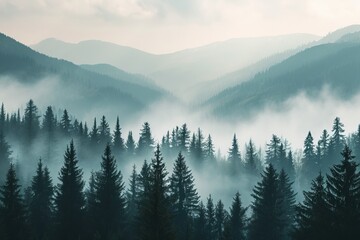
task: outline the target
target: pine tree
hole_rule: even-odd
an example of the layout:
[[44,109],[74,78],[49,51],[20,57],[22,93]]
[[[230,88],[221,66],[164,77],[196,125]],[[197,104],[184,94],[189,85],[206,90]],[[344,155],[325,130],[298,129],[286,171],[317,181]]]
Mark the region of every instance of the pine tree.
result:
[[69,147],[68,145],[64,157],[64,164],[59,173],[59,182],[57,186],[55,197],[56,219],[58,233],[57,235],[59,239],[63,240],[64,239],[71,240],[80,239],[82,231],[85,201],[83,190],[84,186],[84,182],[82,179],[83,172],[78,166],[78,161],[76,157],[76,153],[73,141],[71,141]]
[[55,140],[56,129],[57,123],[51,106],[48,106],[42,122],[42,130],[46,140],[45,145],[46,143],[46,158],[48,161],[52,160],[53,153],[53,149]]
[[[5,172],[8,167],[10,163],[11,159],[10,157],[12,153],[11,148],[7,141],[6,140],[4,135],[3,132],[0,131],[0,179],[2,178],[3,175],[4,177],[6,172]],[[0,181],[0,182],[2,181],[1,179]]]
[[280,240],[282,235],[281,228],[282,223],[281,218],[282,214],[280,206],[280,201],[279,186],[278,175],[274,167],[270,164],[264,171],[261,175],[262,179],[254,188],[252,196],[254,200],[251,207],[253,212],[251,222],[250,221],[248,240]]
[[188,152],[188,148],[190,137],[190,132],[187,127],[186,123],[184,124],[183,124],[179,131],[179,140],[178,138],[179,151],[183,152],[184,154]]
[[96,177],[97,173],[92,171],[90,177],[88,187],[85,192],[86,200],[86,218],[85,222],[87,229],[85,230],[87,239],[99,239],[100,235],[97,227],[98,226],[97,219],[98,211],[97,207],[96,190]]
[[98,129],[99,135],[99,141],[100,147],[104,147],[105,146],[109,143],[111,142],[111,137],[109,125],[105,117],[106,116],[102,116],[100,123],[99,130]]
[[330,173],[327,177],[328,201],[333,212],[333,219],[334,221],[332,227],[334,231],[334,235],[335,239],[356,239],[360,238],[360,234],[358,230],[358,227],[360,223],[360,210],[359,206],[360,198],[360,174],[357,170],[358,165],[353,160],[352,152],[346,144],[342,153],[343,159],[340,164],[335,165],[330,169]]
[[200,163],[202,163],[204,159],[204,137],[200,128],[198,128],[197,135],[196,134],[195,149],[195,159]]
[[128,136],[126,143],[126,150],[128,155],[130,156],[134,155],[135,151],[135,142],[133,138],[132,131],[129,131]]
[[208,240],[213,240],[216,238],[215,219],[215,209],[212,197],[209,194],[209,197],[207,199],[206,210],[205,214],[206,218],[206,235]]
[[319,145],[319,168],[322,169],[326,169],[328,166],[330,164],[325,161],[328,160],[329,150],[330,141],[330,137],[327,131],[328,130],[323,130],[322,134],[318,143]]
[[290,239],[290,234],[293,228],[295,220],[295,205],[296,201],[295,198],[296,194],[294,192],[292,188],[292,184],[293,184],[290,180],[289,176],[286,174],[284,170],[281,170],[279,177],[278,190],[280,199],[279,203],[279,209],[281,213],[281,223],[280,227],[281,231],[281,239],[291,240]]
[[172,206],[174,215],[174,222],[176,233],[177,239],[190,239],[191,231],[191,220],[196,214],[199,201],[199,197],[195,187],[194,180],[191,172],[186,164],[185,159],[180,152],[175,162],[174,167],[173,173],[170,178],[170,197],[172,202]]
[[208,162],[210,163],[214,163],[216,161],[215,154],[214,146],[213,141],[210,134],[209,134],[205,144],[205,156]]
[[201,201],[199,205],[198,214],[197,218],[195,220],[195,231],[194,235],[195,235],[194,239],[197,239],[208,240],[207,236],[206,227],[206,210],[204,205],[202,201]]
[[330,207],[327,201],[327,195],[326,191],[324,177],[320,174],[312,182],[310,191],[304,191],[304,201],[296,209],[296,228],[293,235],[293,239],[297,240],[301,240],[305,239],[310,240],[327,239],[331,239],[332,236],[331,231],[331,223],[330,219],[331,213]]
[[5,132],[6,115],[5,111],[4,104],[2,103],[0,111],[0,132]]
[[302,173],[302,181],[303,185],[307,187],[309,180],[309,179],[313,179],[316,175],[317,172],[320,171],[318,164],[316,161],[315,148],[312,135],[311,136],[311,132],[308,132],[308,134],[304,142],[304,148],[302,162],[301,175]]
[[25,133],[25,137],[26,143],[32,143],[39,130],[39,122],[38,109],[36,105],[34,104],[33,100],[30,100],[27,104],[25,110],[24,121]]
[[71,131],[72,131],[71,120],[68,113],[66,109],[65,109],[61,118],[60,123],[60,127],[62,132],[65,136],[69,136]]
[[114,154],[117,156],[122,156],[125,152],[125,144],[123,139],[122,136],[121,128],[119,122],[119,117],[117,117],[115,129],[113,135],[113,144]]
[[259,171],[258,168],[259,168],[261,163],[259,158],[252,140],[250,140],[248,145],[246,145],[245,164],[245,168],[247,172],[248,173],[254,176],[257,176]]
[[121,172],[117,170],[116,161],[111,152],[111,148],[109,144],[107,144],[102,157],[101,169],[97,175],[95,184],[97,208],[97,220],[98,218],[97,226],[99,229],[101,239],[116,239],[123,234],[119,231],[124,227],[125,204],[124,189],[124,185]]
[[224,235],[224,231],[226,218],[227,214],[226,210],[224,209],[224,205],[221,200],[219,200],[216,205],[215,210],[215,239],[219,240],[223,239]]
[[240,198],[240,194],[237,192],[234,198],[230,209],[229,230],[228,239],[237,240],[244,240],[245,238],[246,217],[246,208],[242,207],[241,199]]
[[145,197],[142,202],[140,206],[140,239],[153,239],[158,240],[169,239],[174,239],[174,235],[172,229],[170,218],[170,205],[168,193],[169,189],[167,178],[167,173],[160,150],[160,146],[158,144],[154,155],[156,156],[152,160],[150,174],[150,184],[149,193]]
[[89,135],[90,135],[90,143],[92,147],[97,147],[100,140],[100,138],[97,125],[96,118],[94,118],[94,121],[93,126]]
[[344,129],[344,125],[340,120],[340,118],[336,117],[333,124],[332,131],[332,135],[330,139],[329,150],[330,164],[336,164],[337,162],[337,157],[339,153],[341,153],[344,147],[346,140],[345,142]]
[[8,240],[21,240],[28,239],[28,236],[26,232],[25,213],[25,208],[22,197],[20,191],[21,191],[18,178],[17,178],[14,165],[10,163],[10,167],[7,173],[6,178],[5,184],[0,188],[0,226],[4,229],[0,236],[1,239]]
[[272,164],[274,168],[278,170],[281,169],[279,159],[281,142],[279,137],[273,134],[269,144],[267,144],[266,156],[266,160],[265,158],[267,164]]
[[148,154],[152,152],[153,150],[154,143],[154,139],[152,137],[150,126],[148,122],[145,122],[142,127],[142,128],[140,132],[140,136],[137,150],[139,154]]
[[52,215],[52,203],[54,188],[53,190],[52,180],[49,172],[47,167],[44,167],[40,158],[37,168],[36,173],[32,180],[30,191],[31,189],[31,197],[29,211],[30,224],[32,233],[34,239],[48,239],[50,234],[51,229]]
[[138,175],[136,170],[136,166],[134,164],[133,168],[129,181],[129,187],[126,194],[126,203],[127,201],[126,208],[127,224],[126,239],[135,239],[134,232],[135,234],[136,228],[136,218],[138,215],[138,206],[139,194],[138,179]]
[[228,155],[228,160],[230,164],[232,173],[235,174],[239,173],[242,164],[241,161],[241,157],[237,140],[236,135],[237,134],[234,134],[232,142],[232,145],[228,152],[229,156]]

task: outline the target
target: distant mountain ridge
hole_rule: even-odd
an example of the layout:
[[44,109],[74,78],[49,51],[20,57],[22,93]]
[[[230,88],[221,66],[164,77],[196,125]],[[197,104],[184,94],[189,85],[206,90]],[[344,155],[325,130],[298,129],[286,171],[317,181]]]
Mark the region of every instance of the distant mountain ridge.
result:
[[36,50],[48,55],[72,61],[77,64],[109,64],[131,73],[139,73],[154,80],[160,86],[186,99],[186,92],[189,87],[193,86],[197,83],[203,82],[247,66],[273,54],[289,49],[295,48],[299,46],[319,39],[319,37],[308,34],[294,34],[289,35],[270,37],[232,39],[227,41],[210,44],[202,47],[184,50],[172,53],[159,55],[151,54],[135,49],[104,42],[91,40],[78,43],[77,44],[65,43],[58,40],[49,39],[32,46]]
[[[11,79],[24,86],[31,86],[37,84],[41,81],[59,81],[52,95],[52,100],[45,104],[59,106],[63,108],[67,108],[71,111],[75,111],[80,115],[86,115],[90,111],[96,111],[111,116],[119,115],[125,121],[134,117],[151,104],[168,95],[163,90],[151,88],[120,79],[116,79],[104,74],[100,74],[93,71],[89,71],[70,62],[49,57],[45,55],[38,53],[26,46],[3,34],[0,34],[0,75],[2,80],[6,77]],[[32,98],[39,98],[38,94],[34,92]]]

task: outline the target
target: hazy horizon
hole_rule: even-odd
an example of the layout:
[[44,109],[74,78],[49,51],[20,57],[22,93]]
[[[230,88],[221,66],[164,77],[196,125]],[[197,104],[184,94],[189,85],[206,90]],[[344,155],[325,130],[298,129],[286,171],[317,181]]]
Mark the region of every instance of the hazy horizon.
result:
[[205,0],[189,1],[158,1],[124,0],[120,1],[108,0],[98,0],[86,1],[82,0],[57,2],[48,0],[27,2],[23,0],[1,0],[0,5],[0,28],[2,32],[28,45],[35,44],[47,38],[54,38],[73,43],[91,39],[101,40],[135,48],[156,54],[172,52],[205,45],[215,42],[236,38],[285,35],[295,33],[306,33],[320,36],[324,36],[330,32],[340,28],[355,24],[360,23],[360,16],[356,13],[360,12],[360,3],[351,0],[345,1],[282,1],[278,0],[268,1],[261,0],[251,1],[241,0],[211,1]]

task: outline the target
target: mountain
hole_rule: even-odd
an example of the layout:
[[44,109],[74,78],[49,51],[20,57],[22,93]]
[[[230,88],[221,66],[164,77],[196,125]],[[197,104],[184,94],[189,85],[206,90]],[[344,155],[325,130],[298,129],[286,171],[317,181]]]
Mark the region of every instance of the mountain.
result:
[[[39,104],[44,106],[55,105],[62,108],[66,108],[71,112],[76,112],[79,116],[84,117],[89,115],[102,114],[113,117],[119,116],[123,122],[130,120],[151,104],[168,95],[162,90],[148,87],[130,81],[134,79],[138,79],[138,77],[131,76],[132,79],[126,79],[130,76],[123,73],[122,78],[115,78],[108,75],[98,73],[94,71],[89,71],[70,62],[49,57],[39,53],[7,36],[0,33],[0,85],[4,88],[14,85],[20,93],[20,88],[28,89],[24,91],[31,98],[35,100],[39,99]],[[0,99],[6,104],[9,99]]]
[[[296,48],[287,50],[279,53],[274,54],[244,68],[239,69],[208,81],[200,83],[186,90],[192,98],[202,102],[228,88],[230,88],[249,80],[253,79],[256,74],[268,70],[272,66],[277,64],[294,55],[308,48],[328,43],[343,42],[360,42],[360,25],[352,25],[337,30],[328,34],[324,37],[318,40],[307,43]],[[203,89],[206,85],[207,93],[202,93],[198,89]]]
[[217,116],[232,119],[247,116],[250,114],[260,111],[269,105],[281,107],[281,104],[300,93],[304,93],[311,97],[316,98],[320,92],[325,86],[329,88],[333,94],[343,99],[347,99],[360,92],[360,83],[359,79],[360,73],[360,44],[352,42],[338,42],[332,43],[324,44],[307,49],[270,68],[266,71],[260,73],[250,80],[242,83],[236,86],[225,90],[205,102],[202,106],[211,109],[209,110]]
[[260,60],[276,53],[295,48],[299,46],[320,39],[316,36],[307,34],[293,34],[289,35],[270,37],[246,38],[239,38],[211,44],[201,47],[189,49],[167,54],[151,54],[132,48],[94,40],[80,42],[76,44],[67,43],[54,39],[48,39],[32,46],[32,48],[45,54],[59,58],[68,60],[78,64],[98,64],[102,63],[109,64],[128,72],[137,73],[144,75],[152,79],[160,86],[172,92],[183,99],[187,99],[187,89],[199,83],[210,80],[228,73],[250,65]]

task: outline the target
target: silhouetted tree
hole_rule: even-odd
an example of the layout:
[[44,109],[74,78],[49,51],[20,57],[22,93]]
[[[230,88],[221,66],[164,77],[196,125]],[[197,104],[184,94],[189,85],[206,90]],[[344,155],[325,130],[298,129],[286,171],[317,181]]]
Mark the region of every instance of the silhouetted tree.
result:
[[62,132],[65,136],[69,136],[71,131],[72,131],[72,129],[71,120],[67,110],[65,109],[61,118],[60,123],[60,127]]
[[216,205],[215,210],[215,238],[216,240],[220,240],[223,239],[224,235],[225,221],[226,221],[227,213],[225,209],[224,210],[224,205],[221,200],[219,200]]
[[215,215],[215,209],[212,197],[209,195],[208,199],[207,197],[206,212],[205,211],[206,219],[206,235],[208,240],[212,240],[216,239],[216,229],[215,220],[216,222]]
[[205,156],[209,164],[214,164],[215,160],[216,160],[215,155],[215,153],[213,141],[211,135],[209,134],[205,144]]
[[25,217],[25,209],[22,197],[20,191],[21,191],[18,178],[17,178],[14,165],[10,163],[10,167],[7,173],[5,183],[0,189],[0,230],[2,227],[2,231],[0,234],[1,239],[8,240],[21,240],[28,239],[26,228]]
[[251,139],[249,142],[250,143],[246,145],[245,164],[245,168],[247,172],[248,173],[254,176],[257,176],[259,172],[259,168],[261,165],[260,160],[257,153],[254,145]]
[[59,239],[64,240],[64,239],[71,240],[80,239],[82,231],[85,201],[83,190],[84,186],[84,182],[82,179],[83,172],[78,166],[78,161],[76,157],[76,153],[73,141],[71,141],[69,147],[68,145],[64,157],[64,164],[61,169],[59,175],[59,181],[55,194],[56,219],[57,229],[57,235]]
[[148,154],[152,152],[153,150],[154,144],[154,140],[152,137],[150,126],[148,122],[145,122],[140,132],[140,136],[137,150],[139,154]]
[[241,162],[241,157],[239,148],[236,136],[236,134],[234,134],[232,142],[232,145],[228,152],[229,156],[228,155],[228,160],[230,164],[232,173],[235,174],[236,174],[240,171],[242,163]]
[[187,127],[186,123],[184,124],[183,124],[179,131],[179,140],[178,138],[179,151],[183,152],[184,154],[188,152],[189,143],[190,137],[190,132]]
[[276,170],[281,170],[279,157],[280,155],[280,150],[281,142],[279,137],[273,134],[269,144],[267,144],[266,154],[266,158],[265,160],[267,164],[272,164],[273,166]]
[[246,235],[245,236],[246,218],[246,208],[243,207],[241,201],[240,196],[241,195],[237,192],[233,200],[230,210],[230,216],[228,226],[228,239],[235,240],[244,240]]
[[126,149],[125,146],[124,139],[123,141],[121,129],[119,122],[119,117],[117,117],[115,129],[113,135],[113,147],[115,156],[123,156],[123,153],[124,155]]
[[25,110],[24,120],[25,136],[24,136],[27,143],[32,143],[38,133],[39,129],[39,122],[38,109],[36,105],[34,104],[33,100],[30,100],[27,104]]
[[33,177],[30,190],[31,196],[29,207],[29,212],[30,224],[32,235],[34,239],[48,239],[50,235],[51,231],[52,216],[53,212],[52,205],[53,195],[54,191],[51,177],[47,167],[44,167],[40,158],[37,168],[36,173],[37,174]]
[[10,163],[11,159],[10,157],[12,153],[11,148],[7,141],[6,140],[4,135],[3,132],[0,131],[0,184],[2,181],[2,176],[5,176],[6,170],[8,167]]
[[99,127],[99,143],[101,148],[102,148],[107,145],[107,144],[111,142],[111,137],[109,125],[105,117],[106,116],[102,116]]
[[129,131],[126,143],[126,150],[128,155],[130,156],[134,155],[135,151],[135,142],[133,138],[132,131]]

